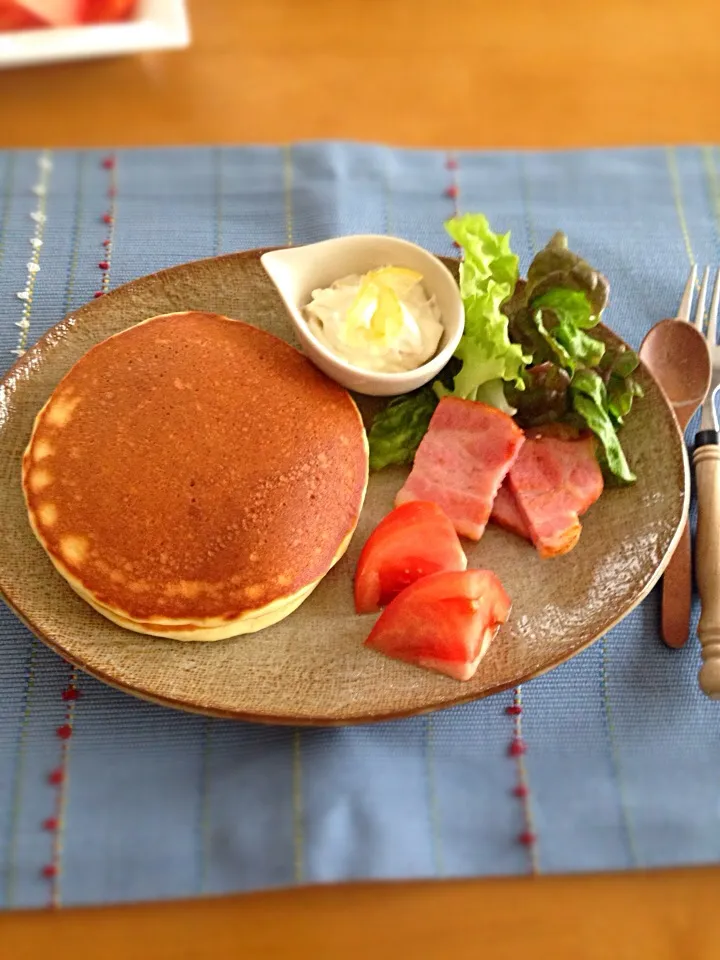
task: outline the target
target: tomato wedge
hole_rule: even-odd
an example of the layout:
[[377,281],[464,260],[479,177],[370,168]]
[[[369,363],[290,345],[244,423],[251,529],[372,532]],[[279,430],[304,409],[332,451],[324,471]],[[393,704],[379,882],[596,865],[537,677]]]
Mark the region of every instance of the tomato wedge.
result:
[[0,0],[0,32],[15,30],[33,29],[39,27],[48,26],[47,22],[24,8],[20,3],[10,2],[3,2]]
[[364,644],[390,657],[440,672],[461,681],[469,680],[475,673],[500,625],[506,621],[511,607],[511,602],[497,576],[489,570],[472,570],[435,573],[417,581],[399,594],[380,615]]
[[464,571],[468,563],[452,523],[439,506],[431,502],[411,501],[395,509],[382,520],[365,543],[357,565],[354,584],[355,606],[358,613],[374,612],[385,606],[404,589],[422,577],[441,571]]
[[137,0],[85,0],[82,16],[82,21],[95,23],[104,22],[115,22],[128,19],[132,13]]
[[47,26],[68,26],[81,23],[81,0],[20,0],[19,4],[32,16],[38,19]]

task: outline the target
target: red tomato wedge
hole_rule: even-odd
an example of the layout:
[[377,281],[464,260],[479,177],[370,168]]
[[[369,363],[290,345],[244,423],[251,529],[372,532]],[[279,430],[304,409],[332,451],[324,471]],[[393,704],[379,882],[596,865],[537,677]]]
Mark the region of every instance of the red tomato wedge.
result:
[[364,644],[390,657],[440,672],[461,681],[469,680],[475,673],[500,625],[506,621],[511,607],[511,602],[497,576],[490,571],[473,569],[459,572],[443,572],[432,574],[417,581],[399,594],[380,615]]
[[134,11],[136,0],[84,0],[82,16],[82,20],[89,23],[116,22],[128,19]]
[[374,612],[390,603],[399,593],[419,579],[441,571],[465,571],[467,560],[452,522],[438,505],[425,501],[412,501],[398,507],[382,520],[365,543],[357,565],[354,584],[355,606],[358,614]]
[[27,10],[20,3],[10,2],[4,2],[4,0],[0,0],[0,32],[15,30],[33,29],[39,27],[43,27],[48,25],[46,21]]
[[66,26],[81,23],[81,10],[82,4],[81,0],[20,0],[20,5],[24,7],[28,12],[51,26]]

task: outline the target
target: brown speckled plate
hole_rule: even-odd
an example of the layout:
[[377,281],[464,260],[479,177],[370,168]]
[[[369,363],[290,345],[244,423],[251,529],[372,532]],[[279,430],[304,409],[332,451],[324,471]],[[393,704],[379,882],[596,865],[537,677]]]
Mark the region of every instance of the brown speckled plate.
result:
[[[279,298],[260,265],[257,250],[183,265],[137,280],[83,307],[55,327],[13,367],[0,386],[0,590],[13,609],[43,641],[79,667],[114,686],[159,703],[208,714],[270,722],[310,724],[364,722],[431,710],[482,697],[539,675],[580,652],[625,616],[645,597],[662,572],[687,512],[688,486],[683,444],[668,404],[646,370],[639,371],[646,397],[637,404],[621,438],[640,480],[632,488],[607,490],[585,517],[579,546],[566,557],[542,561],[527,543],[491,526],[480,543],[468,548],[470,566],[491,567],[499,574],[514,602],[512,615],[472,680],[465,684],[375,655],[361,646],[373,618],[355,616],[352,603],[352,575],[359,550],[371,530],[390,507],[406,472],[396,467],[372,476],[361,520],[348,553],[300,608],[281,623],[257,634],[213,643],[180,643],[124,632],[91,609],[61,579],[30,531],[20,489],[20,460],[36,414],[63,375],[92,345],[150,316],[189,309],[208,310],[243,319],[292,341],[291,328]],[[361,401],[367,414],[374,402]]]

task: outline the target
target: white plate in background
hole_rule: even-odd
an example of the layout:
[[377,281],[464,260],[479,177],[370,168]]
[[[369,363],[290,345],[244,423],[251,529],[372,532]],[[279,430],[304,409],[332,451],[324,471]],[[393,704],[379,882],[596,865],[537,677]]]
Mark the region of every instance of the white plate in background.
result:
[[17,31],[0,32],[0,68],[70,60],[96,58],[150,50],[183,48],[189,45],[190,35],[185,0],[140,0],[137,13],[134,19],[117,23],[92,24],[68,27],[51,27]]

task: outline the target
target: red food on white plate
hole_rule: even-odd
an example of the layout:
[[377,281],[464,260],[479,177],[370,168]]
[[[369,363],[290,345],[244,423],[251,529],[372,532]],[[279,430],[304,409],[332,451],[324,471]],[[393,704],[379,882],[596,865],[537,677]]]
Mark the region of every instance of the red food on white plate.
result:
[[394,510],[381,521],[366,541],[357,564],[354,585],[355,606],[358,613],[375,612],[389,603],[403,590],[418,579],[440,571],[462,571],[466,569],[467,560],[453,525],[444,512],[433,502],[413,501],[402,505]]
[[595,455],[596,440],[590,435],[571,440],[539,433],[529,436],[508,476],[508,484],[521,514],[527,523],[531,538],[541,556],[548,558],[568,553],[576,544],[581,534],[580,516],[598,499],[603,490],[603,476]]
[[84,0],[21,0],[21,5],[30,13],[41,19],[49,26],[67,26],[80,23],[82,19]]
[[497,492],[506,474],[516,459],[524,441],[524,434],[511,417],[495,408],[476,401],[446,397],[441,399],[431,419],[429,427],[418,448],[411,473],[396,497],[398,505],[415,499],[436,502],[450,518],[457,532],[473,540],[479,540],[485,530]]
[[29,29],[39,27],[64,27],[87,24],[120,22],[129,19],[135,11],[137,0],[0,0],[0,31]]
[[127,20],[134,12],[136,5],[136,0],[82,0],[82,21],[86,23],[117,22]]
[[489,570],[473,570],[433,573],[417,581],[400,593],[381,614],[365,642],[366,646],[390,657],[440,672],[461,681],[471,679],[502,623],[506,621],[510,611],[511,602],[497,576]]
[[29,11],[24,5],[19,2],[4,2],[0,0],[0,32],[9,31],[31,29],[47,26],[47,22]]

